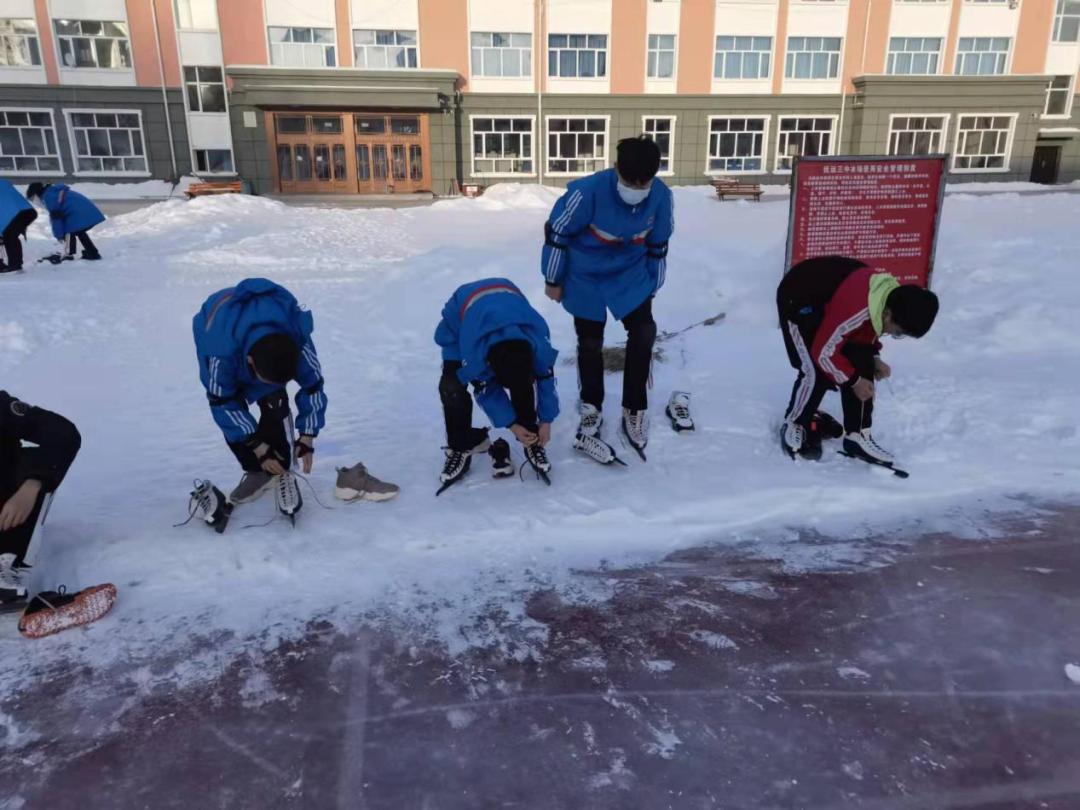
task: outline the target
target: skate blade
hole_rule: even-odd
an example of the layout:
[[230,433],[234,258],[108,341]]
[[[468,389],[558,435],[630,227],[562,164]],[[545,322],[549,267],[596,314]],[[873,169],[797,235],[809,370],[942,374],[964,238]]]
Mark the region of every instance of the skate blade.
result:
[[901,479],[906,479],[910,477],[910,472],[896,467],[891,463],[887,463],[878,461],[861,456],[849,453],[839,449],[838,454],[852,459],[861,461],[871,466],[878,467],[888,470]]

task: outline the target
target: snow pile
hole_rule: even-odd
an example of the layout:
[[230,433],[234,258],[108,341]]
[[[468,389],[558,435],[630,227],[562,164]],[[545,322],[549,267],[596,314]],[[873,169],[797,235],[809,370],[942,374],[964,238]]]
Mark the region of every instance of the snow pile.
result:
[[1080,665],[1076,664],[1065,664],[1065,673],[1068,679],[1073,683],[1080,685]]
[[[522,596],[536,587],[575,588],[573,569],[655,560],[678,548],[707,543],[738,544],[799,569],[860,559],[860,539],[881,530],[970,532],[970,516],[991,509],[1026,509],[1032,498],[1073,498],[1080,489],[1080,365],[1074,323],[1080,307],[1080,277],[1076,273],[1080,195],[952,197],[945,206],[935,285],[942,298],[942,319],[925,341],[890,342],[884,351],[896,374],[876,409],[876,435],[913,473],[906,482],[827,452],[821,464],[792,463],[777,450],[777,427],[793,381],[776,324],[774,293],[783,261],[787,206],[718,203],[702,188],[676,190],[678,228],[671,247],[668,282],[654,303],[660,329],[672,332],[724,312],[724,319],[664,341],[652,393],[653,434],[646,465],[624,450],[629,468],[602,468],[571,450],[576,392],[572,319],[545,298],[538,263],[550,189],[506,185],[481,198],[394,211],[296,209],[265,199],[233,196],[164,203],[111,219],[93,232],[106,261],[35,266],[32,259],[53,249],[44,222],[32,229],[27,274],[1,278],[0,346],[5,389],[73,418],[83,432],[83,449],[57,499],[37,570],[45,584],[115,582],[121,593],[113,613],[86,631],[31,644],[6,636],[0,642],[0,685],[25,683],[28,668],[53,662],[138,665],[170,653],[180,664],[153,666],[154,679],[210,677],[216,671],[213,644],[188,651],[193,636],[274,639],[300,632],[315,615],[340,623],[382,619],[436,633],[452,651],[476,640],[462,631],[474,612],[498,603],[512,622],[523,615]],[[328,501],[336,467],[364,461],[373,473],[403,486],[393,503],[320,506],[309,495],[295,530],[275,517],[271,499],[239,508],[224,536],[194,522],[180,530],[192,478],[209,478],[228,491],[239,473],[208,412],[192,348],[191,318],[208,294],[253,274],[284,282],[313,310],[329,402],[328,428],[318,441],[313,486]],[[501,274],[517,281],[552,325],[563,409],[552,438],[553,486],[491,478],[481,457],[466,480],[435,500],[444,436],[437,386],[441,361],[431,337],[443,303],[460,282]],[[662,407],[672,389],[692,391],[697,432],[676,436],[667,426]],[[620,379],[608,376],[607,425],[617,425]],[[799,529],[850,539],[839,543],[811,543]],[[608,344],[624,338],[622,327],[609,323]]]
[[[201,182],[199,178],[192,176],[182,176],[176,186],[166,181],[155,179],[132,183],[120,182],[78,182],[70,185],[75,190],[93,199],[102,200],[135,200],[144,199],[159,200],[173,197],[183,199],[187,190],[192,183]],[[21,188],[25,193],[25,185]]]

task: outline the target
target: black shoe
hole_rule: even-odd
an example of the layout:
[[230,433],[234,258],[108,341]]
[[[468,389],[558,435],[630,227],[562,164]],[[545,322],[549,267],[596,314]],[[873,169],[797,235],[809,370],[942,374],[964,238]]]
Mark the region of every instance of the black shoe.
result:
[[13,273],[21,271],[21,267],[10,266],[0,262],[0,274],[9,273]]
[[820,434],[821,438],[826,439],[838,439],[843,437],[845,432],[841,423],[829,414],[822,411],[816,411],[812,418],[810,426],[810,432]]
[[512,476],[514,472],[513,464],[511,462],[511,451],[508,442],[504,439],[500,438],[493,443],[489,449],[488,453],[492,460],[492,473],[494,477]]
[[807,460],[816,461],[820,460],[822,456],[822,434],[812,426],[806,431],[804,441],[798,452],[799,457]]
[[88,251],[84,250],[81,255],[81,259],[91,261],[101,260],[101,254],[96,250],[92,251]]

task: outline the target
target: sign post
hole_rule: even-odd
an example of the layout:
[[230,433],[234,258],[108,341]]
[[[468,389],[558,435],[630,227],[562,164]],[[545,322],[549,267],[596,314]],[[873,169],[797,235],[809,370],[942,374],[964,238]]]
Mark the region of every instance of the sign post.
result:
[[801,260],[826,255],[840,255],[857,259],[876,269],[890,272],[902,282],[930,287],[937,234],[944,193],[947,155],[927,156],[857,156],[801,157],[793,167],[785,272]]

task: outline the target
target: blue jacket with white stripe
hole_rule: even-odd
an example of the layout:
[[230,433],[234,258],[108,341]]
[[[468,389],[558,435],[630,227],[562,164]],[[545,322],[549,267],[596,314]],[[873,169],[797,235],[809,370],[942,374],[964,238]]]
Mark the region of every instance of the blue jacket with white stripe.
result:
[[671,190],[658,178],[654,178],[648,198],[633,207],[622,200],[617,193],[618,176],[614,168],[568,183],[567,191],[556,203],[545,227],[545,242],[541,259],[541,268],[547,284],[563,287],[563,307],[575,317],[604,322],[608,308],[619,321],[628,315],[662,287],[665,280],[668,243],[674,228],[674,205]]
[[560,412],[553,366],[559,353],[551,346],[549,327],[541,315],[532,307],[516,285],[504,278],[488,278],[460,286],[445,305],[434,336],[435,342],[442,347],[443,361],[457,361],[462,364],[457,373],[462,384],[473,383],[477,401],[496,427],[508,427],[516,421],[515,410],[505,389],[499,384],[487,360],[488,351],[496,343],[512,340],[525,340],[532,346],[533,370],[537,379],[537,416],[542,423],[551,423]]
[[49,213],[53,235],[57,239],[62,239],[69,234],[86,231],[105,221],[105,216],[96,205],[83,195],[75,191],[63,183],[55,183],[47,186],[42,195],[42,202]]
[[316,436],[325,423],[326,399],[320,365],[312,339],[313,319],[311,312],[301,307],[294,296],[283,287],[266,279],[252,278],[210,296],[192,321],[201,381],[205,388],[214,419],[230,443],[248,441],[256,431],[257,423],[248,410],[248,406],[281,387],[260,381],[254,374],[246,359],[254,343],[266,335],[277,333],[288,334],[301,348],[301,356],[295,380],[300,387],[295,397],[297,409],[297,428],[301,434]]

